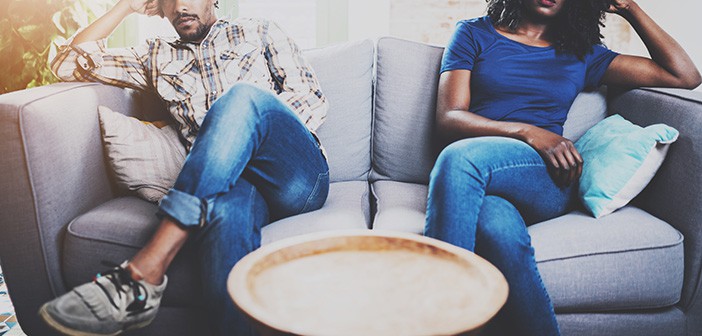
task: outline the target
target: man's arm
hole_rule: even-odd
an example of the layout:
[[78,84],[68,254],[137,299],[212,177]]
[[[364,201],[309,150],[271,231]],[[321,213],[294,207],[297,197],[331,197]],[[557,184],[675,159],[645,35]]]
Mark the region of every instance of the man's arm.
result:
[[150,76],[147,65],[150,46],[144,46],[136,48],[124,48],[106,49],[105,40],[127,16],[133,13],[140,13],[148,15],[155,15],[160,14],[157,0],[121,0],[108,12],[86,28],[80,31],[70,39],[66,45],[60,47],[57,56],[51,61],[51,68],[55,75],[65,81],[93,81],[118,86],[144,90],[148,88]]
[[322,92],[316,76],[312,68],[305,58],[296,43],[282,31],[278,25],[272,22],[266,22],[267,28],[261,30],[268,33],[262,36],[269,70],[281,91],[277,97],[285,102],[296,112],[307,128],[314,132],[324,122],[328,108],[328,104]]

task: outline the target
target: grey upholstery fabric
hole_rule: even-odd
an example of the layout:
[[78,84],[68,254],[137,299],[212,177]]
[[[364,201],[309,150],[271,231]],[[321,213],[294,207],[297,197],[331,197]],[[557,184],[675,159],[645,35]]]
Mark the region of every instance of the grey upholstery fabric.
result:
[[[64,242],[62,262],[66,284],[70,288],[88,281],[97,272],[105,268],[100,262],[104,260],[118,263],[131,257],[143,246],[147,243],[157,226],[156,205],[134,197],[123,197],[111,200],[80,216],[70,223]],[[368,183],[360,181],[332,183],[329,196],[323,208],[317,211],[281,220],[262,229],[262,244],[291,236],[318,231],[340,229],[362,229],[368,227],[367,211],[368,197]],[[194,246],[186,245],[185,249],[177,256],[168,272],[170,279],[165,293],[163,305],[173,307],[192,307],[199,302],[199,282],[196,271],[198,264],[193,250]]]
[[672,306],[679,301],[683,283],[683,236],[671,226],[640,209],[628,206],[597,220],[591,216],[576,212],[548,221],[529,226],[536,258],[542,277],[557,310],[584,312],[656,308]]
[[563,136],[575,143],[589,129],[607,116],[607,103],[606,98],[607,92],[607,88],[603,86],[598,90],[590,92],[582,92],[576,98],[568,113],[566,121],[564,125]]
[[371,187],[376,203],[376,211],[373,223],[373,230],[389,230],[422,234],[424,230],[425,216],[427,198],[428,186],[423,184],[406,183],[391,181],[378,181],[373,183]]
[[556,314],[562,336],[663,336],[686,335],[685,324],[685,315],[679,308],[674,308],[629,312],[602,313]]
[[[542,277],[557,310],[584,312],[668,307],[678,302],[683,283],[683,236],[671,226],[640,209],[629,206],[598,220],[582,213],[576,212],[548,221],[529,226],[536,258]],[[372,184],[373,193],[377,200],[377,213],[373,224],[375,230],[396,230],[417,233],[423,233],[427,187],[423,185],[386,181],[379,181]]]
[[265,244],[288,237],[308,233],[330,230],[357,229],[367,229],[370,225],[369,202],[369,185],[366,181],[332,182],[328,199],[322,209],[308,213],[280,220],[262,228],[262,243]]
[[331,182],[358,180],[366,180],[370,167],[372,95],[374,52],[374,45],[371,40],[353,42],[325,48],[306,51],[305,54],[317,74],[322,89],[328,100],[330,108],[325,122],[317,131],[319,137],[327,152],[330,169],[330,178]]
[[136,104],[147,110],[156,109],[155,101],[131,91],[97,84],[67,83],[16,92],[0,96],[0,134],[3,140],[0,144],[0,165],[4,173],[0,175],[0,229],[6,238],[0,246],[0,252],[7,281],[12,289],[16,312],[22,317],[27,333],[41,335],[49,334],[40,322],[36,313],[38,305],[65,291],[59,257],[60,242],[67,223],[77,216],[112,197],[114,193],[103,160],[97,116],[98,104],[136,115]]
[[[681,133],[678,141],[670,148],[667,158],[652,181],[637,199],[639,206],[648,212],[672,225],[685,236],[685,274],[686,284],[683,289],[681,303],[682,307],[689,308],[693,302],[702,301],[702,279],[699,274],[702,263],[702,196],[702,173],[702,153],[700,149],[702,138],[702,93],[682,90],[656,90],[647,89],[630,91],[625,93],[615,92],[610,99],[609,114],[620,114],[637,125],[646,126],[657,123],[664,123],[677,129]],[[695,322],[698,329],[702,333],[702,318],[698,318]]]
[[373,152],[373,170],[371,176],[372,181],[386,179],[405,182],[426,183],[437,154],[436,144],[432,144],[434,123],[434,114],[436,103],[436,92],[438,84],[438,75],[443,48],[392,38],[382,38],[378,41],[377,52],[377,72],[375,104]]

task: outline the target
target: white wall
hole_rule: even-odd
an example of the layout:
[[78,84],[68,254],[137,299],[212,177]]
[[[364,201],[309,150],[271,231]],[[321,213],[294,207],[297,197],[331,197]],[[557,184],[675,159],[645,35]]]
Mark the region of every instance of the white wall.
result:
[[348,36],[351,41],[369,38],[375,38],[390,35],[390,0],[351,0],[348,4]]
[[239,15],[243,17],[259,17],[272,20],[278,24],[286,33],[295,38],[295,40],[301,48],[311,48],[316,46],[317,40],[317,0],[268,0],[264,1],[256,0],[238,0]]

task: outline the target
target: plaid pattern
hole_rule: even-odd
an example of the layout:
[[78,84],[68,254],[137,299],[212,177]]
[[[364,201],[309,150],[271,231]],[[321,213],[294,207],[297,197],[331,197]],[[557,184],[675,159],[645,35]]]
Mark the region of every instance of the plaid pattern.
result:
[[312,133],[324,122],[328,105],[313,70],[294,41],[285,34],[276,24],[266,20],[241,18],[230,22],[223,19],[214,24],[206,38],[199,44],[172,39],[156,38],[139,47],[106,49],[104,40],[70,46],[71,40],[61,48],[51,65],[52,71],[64,81],[93,81],[140,90],[157,92],[166,103],[169,110],[179,125],[179,130],[190,148],[207,111],[218,98],[237,82],[246,82],[277,93],[278,97],[294,111]]

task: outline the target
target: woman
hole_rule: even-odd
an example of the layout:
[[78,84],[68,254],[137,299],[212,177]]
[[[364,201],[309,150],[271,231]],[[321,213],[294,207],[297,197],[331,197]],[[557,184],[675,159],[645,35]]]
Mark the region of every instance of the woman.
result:
[[[559,331],[552,305],[538,272],[526,225],[565,214],[574,199],[574,190],[581,173],[583,161],[572,142],[561,135],[568,110],[575,98],[583,89],[603,84],[630,87],[645,86],[695,88],[701,83],[700,75],[690,58],[676,41],[664,31],[632,0],[488,0],[488,16],[460,22],[443,57],[437,107],[437,132],[454,142],[443,150],[431,174],[425,234],[476,252],[490,261],[502,271],[511,287],[508,301],[491,326],[514,329],[499,331],[504,335],[558,335]],[[600,26],[606,12],[616,13],[629,21],[647,46],[652,59],[617,54],[601,45]]]

